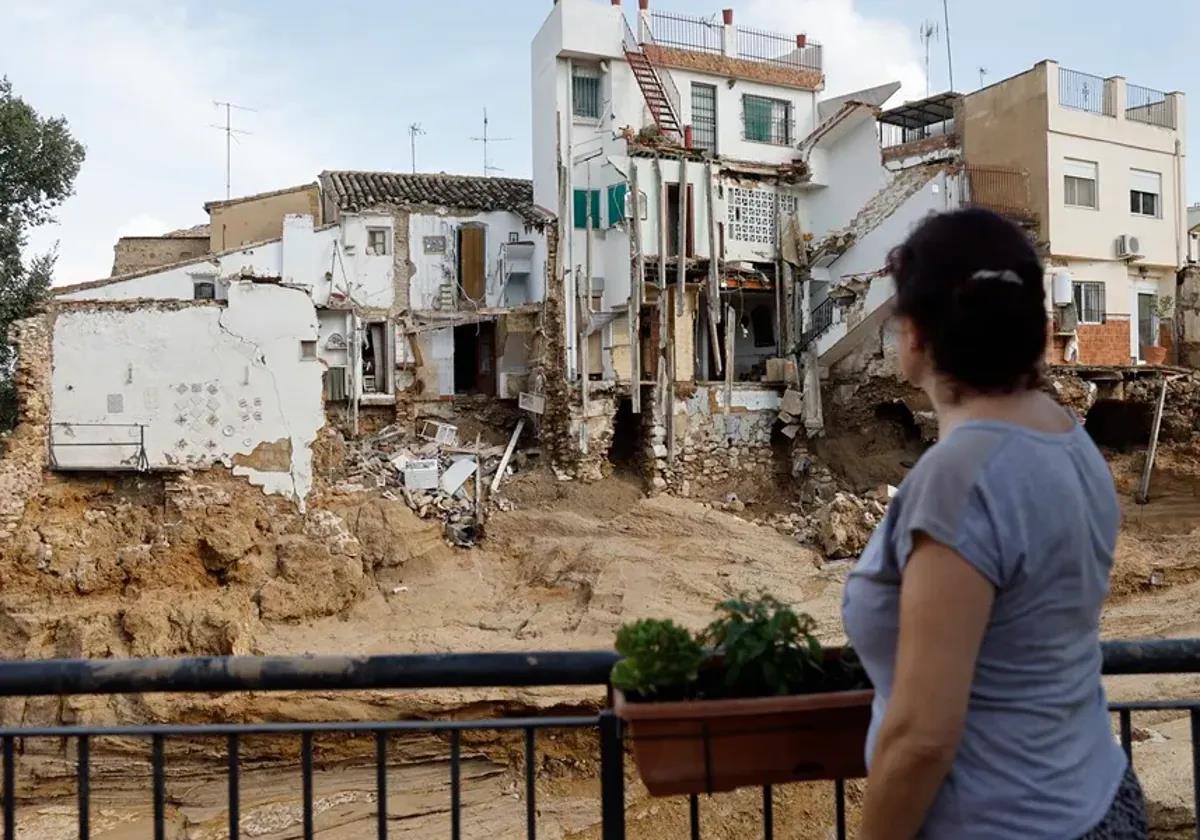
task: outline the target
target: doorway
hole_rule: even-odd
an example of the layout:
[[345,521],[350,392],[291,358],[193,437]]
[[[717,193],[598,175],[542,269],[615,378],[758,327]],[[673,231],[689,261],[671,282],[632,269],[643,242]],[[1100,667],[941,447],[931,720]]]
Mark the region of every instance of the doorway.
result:
[[619,402],[617,413],[614,418],[613,437],[609,452],[609,459],[615,468],[630,472],[637,472],[638,453],[641,448],[642,438],[641,416],[633,412],[631,399],[624,399]]
[[1145,361],[1145,348],[1157,344],[1157,318],[1155,313],[1157,298],[1155,293],[1138,292],[1137,297],[1137,362]]
[[485,305],[486,283],[485,257],[486,237],[486,228],[476,224],[460,226],[458,233],[458,269],[461,292],[465,299],[478,305]]
[[[666,189],[667,195],[667,257],[677,257],[680,253],[680,184],[669,184]],[[686,228],[686,237],[684,245],[686,249],[685,255],[689,257],[694,256],[694,194],[693,185],[688,184],[687,189],[687,196],[688,202]]]
[[490,322],[483,322],[454,327],[454,392],[458,395],[479,395],[496,396],[495,335],[495,324]]

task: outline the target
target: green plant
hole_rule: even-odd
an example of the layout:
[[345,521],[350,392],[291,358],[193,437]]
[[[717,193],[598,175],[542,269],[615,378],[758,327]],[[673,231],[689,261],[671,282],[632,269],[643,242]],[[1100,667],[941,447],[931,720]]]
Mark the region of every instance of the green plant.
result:
[[824,654],[821,645],[812,634],[816,627],[815,621],[807,614],[799,613],[770,596],[765,595],[757,599],[741,598],[727,600],[718,605],[719,617],[704,630],[703,640],[721,661],[724,693],[728,696],[759,696],[797,693],[809,687],[823,685],[825,681]]
[[624,657],[612,669],[611,683],[634,700],[763,696],[849,690],[869,687],[869,682],[855,654],[848,648],[828,654],[813,635],[817,625],[810,615],[798,612],[767,594],[755,599],[745,595],[717,604],[718,618],[695,637],[671,621],[641,620],[623,625],[617,633],[616,650]]
[[705,654],[697,640],[685,629],[668,620],[644,619],[623,625],[617,632],[616,650],[623,658],[612,668],[611,685],[629,694],[644,697],[663,694],[684,695],[696,680]]
[[1155,297],[1154,310],[1155,316],[1161,321],[1170,320],[1174,315],[1174,300],[1172,296],[1168,295]]

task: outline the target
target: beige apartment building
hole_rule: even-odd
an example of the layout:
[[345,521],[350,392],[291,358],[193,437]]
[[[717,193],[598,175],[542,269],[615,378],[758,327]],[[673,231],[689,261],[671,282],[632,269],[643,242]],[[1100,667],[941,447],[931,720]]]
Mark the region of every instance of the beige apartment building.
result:
[[1055,318],[1055,338],[1050,361],[1117,366],[1143,361],[1147,345],[1174,343],[1170,322],[1156,311],[1158,298],[1175,297],[1178,272],[1187,264],[1186,204],[1184,197],[1184,96],[1133,85],[1121,77],[1101,78],[1044,61],[1025,72],[963,97],[958,117],[964,162],[971,167],[1011,167],[1028,173],[1028,199],[1047,258],[1049,296]]

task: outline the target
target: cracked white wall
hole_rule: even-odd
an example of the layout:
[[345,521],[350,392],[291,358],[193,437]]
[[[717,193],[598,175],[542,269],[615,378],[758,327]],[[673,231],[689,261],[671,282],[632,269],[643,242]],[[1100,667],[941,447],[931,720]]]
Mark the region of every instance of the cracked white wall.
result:
[[321,362],[305,356],[318,335],[317,310],[304,290],[242,280],[230,286],[228,305],[198,304],[169,309],[104,307],[59,312],[54,323],[51,422],[56,423],[54,441],[94,445],[53,447],[60,467],[115,469],[137,452],[136,442],[144,436],[145,453],[150,469],[200,469],[222,463],[267,492],[289,496],[302,503],[312,486],[312,444],[324,421]]

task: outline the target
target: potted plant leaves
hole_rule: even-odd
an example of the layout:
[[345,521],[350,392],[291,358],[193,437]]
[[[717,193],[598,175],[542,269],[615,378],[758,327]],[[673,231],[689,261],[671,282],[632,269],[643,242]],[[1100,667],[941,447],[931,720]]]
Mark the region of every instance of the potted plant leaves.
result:
[[1174,312],[1174,301],[1170,295],[1157,297],[1154,303],[1152,324],[1155,331],[1152,343],[1143,348],[1144,361],[1150,365],[1162,365],[1165,361],[1169,350],[1161,344],[1160,325],[1168,322],[1172,319]]
[[854,778],[865,774],[864,749],[873,693],[862,667],[850,649],[823,649],[814,636],[815,621],[770,597],[730,599],[717,606],[718,616],[703,632],[694,635],[670,621],[640,620],[620,627],[616,647],[622,658],[612,670],[615,713],[625,722],[639,772],[648,791],[655,796],[723,791],[741,787],[823,779]]

